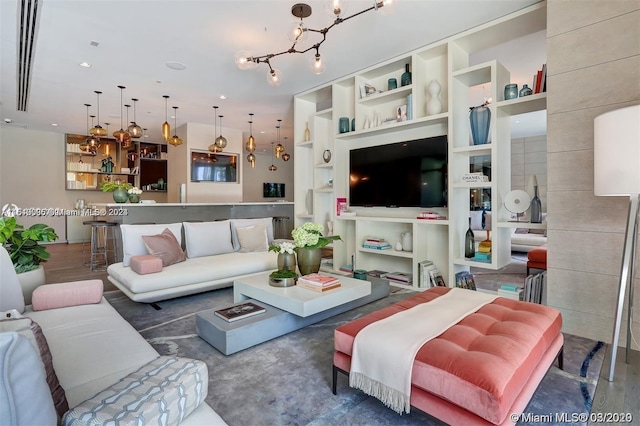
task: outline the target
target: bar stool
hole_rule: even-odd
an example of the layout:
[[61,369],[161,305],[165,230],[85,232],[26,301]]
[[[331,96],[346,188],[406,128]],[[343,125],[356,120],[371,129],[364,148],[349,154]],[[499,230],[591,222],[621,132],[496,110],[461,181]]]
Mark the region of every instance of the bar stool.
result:
[[291,239],[291,230],[289,224],[290,217],[286,216],[273,216],[274,234],[274,239]]
[[[86,259],[86,250],[88,243],[90,248],[89,255],[92,251],[94,236],[94,230],[93,225],[90,232],[90,237],[89,242],[83,241],[82,246],[82,266],[90,266],[90,259],[88,262]],[[96,223],[106,223],[106,220],[89,220],[81,222],[83,223],[81,224],[90,226]]]
[[[116,240],[116,235],[115,231],[118,224],[117,222],[97,221],[87,221],[87,224],[91,226],[91,251],[89,265],[92,272],[103,268],[102,262],[104,262],[104,269],[109,265],[109,252],[113,253],[114,260],[118,259],[118,254]],[[109,239],[112,239],[112,248],[109,250]],[[111,234],[109,237],[109,230],[111,230]]]

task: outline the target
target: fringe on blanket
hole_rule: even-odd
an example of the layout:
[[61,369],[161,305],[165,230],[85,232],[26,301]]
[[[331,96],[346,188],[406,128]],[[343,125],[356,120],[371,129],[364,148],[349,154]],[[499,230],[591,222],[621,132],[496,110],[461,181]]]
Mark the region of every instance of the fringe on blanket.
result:
[[378,399],[388,407],[401,415],[410,412],[410,397],[407,395],[395,389],[389,387],[380,382],[370,378],[362,373],[356,372],[350,372],[349,379],[351,387],[362,390],[365,393]]

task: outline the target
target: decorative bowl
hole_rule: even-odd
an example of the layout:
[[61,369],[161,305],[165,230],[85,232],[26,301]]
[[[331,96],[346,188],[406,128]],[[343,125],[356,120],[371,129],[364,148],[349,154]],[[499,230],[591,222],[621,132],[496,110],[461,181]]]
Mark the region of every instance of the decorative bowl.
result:
[[294,277],[286,278],[275,278],[271,276],[269,276],[269,285],[276,287],[288,287],[295,286],[297,283],[298,276]]

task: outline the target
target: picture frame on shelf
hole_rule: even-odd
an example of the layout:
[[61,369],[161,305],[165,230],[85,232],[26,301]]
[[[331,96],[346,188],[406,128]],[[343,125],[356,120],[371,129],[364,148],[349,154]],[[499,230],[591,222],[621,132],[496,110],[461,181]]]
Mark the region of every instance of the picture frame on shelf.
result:
[[396,118],[397,122],[407,121],[407,106],[408,105],[404,104],[398,107],[396,113]]

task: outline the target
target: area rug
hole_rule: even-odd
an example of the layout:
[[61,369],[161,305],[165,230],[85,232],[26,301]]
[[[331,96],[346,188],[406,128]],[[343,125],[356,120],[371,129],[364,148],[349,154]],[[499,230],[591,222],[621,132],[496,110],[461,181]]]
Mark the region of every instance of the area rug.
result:
[[[338,376],[337,396],[331,393],[331,377],[333,354],[333,330],[340,325],[406,298],[415,293],[402,289],[395,291],[388,297],[229,356],[225,356],[196,335],[194,313],[205,309],[225,307],[233,303],[233,290],[228,288],[156,303],[162,308],[156,311],[152,305],[133,302],[118,291],[106,293],[105,297],[125,319],[131,323],[162,355],[175,355],[200,359],[207,363],[209,371],[209,390],[206,401],[229,425],[443,425],[440,421],[412,407],[411,413],[400,416],[377,400],[349,387],[347,378],[343,375]],[[550,413],[589,413],[605,350],[602,343],[565,334],[564,371],[552,366],[532,399],[519,424],[534,424]]]

